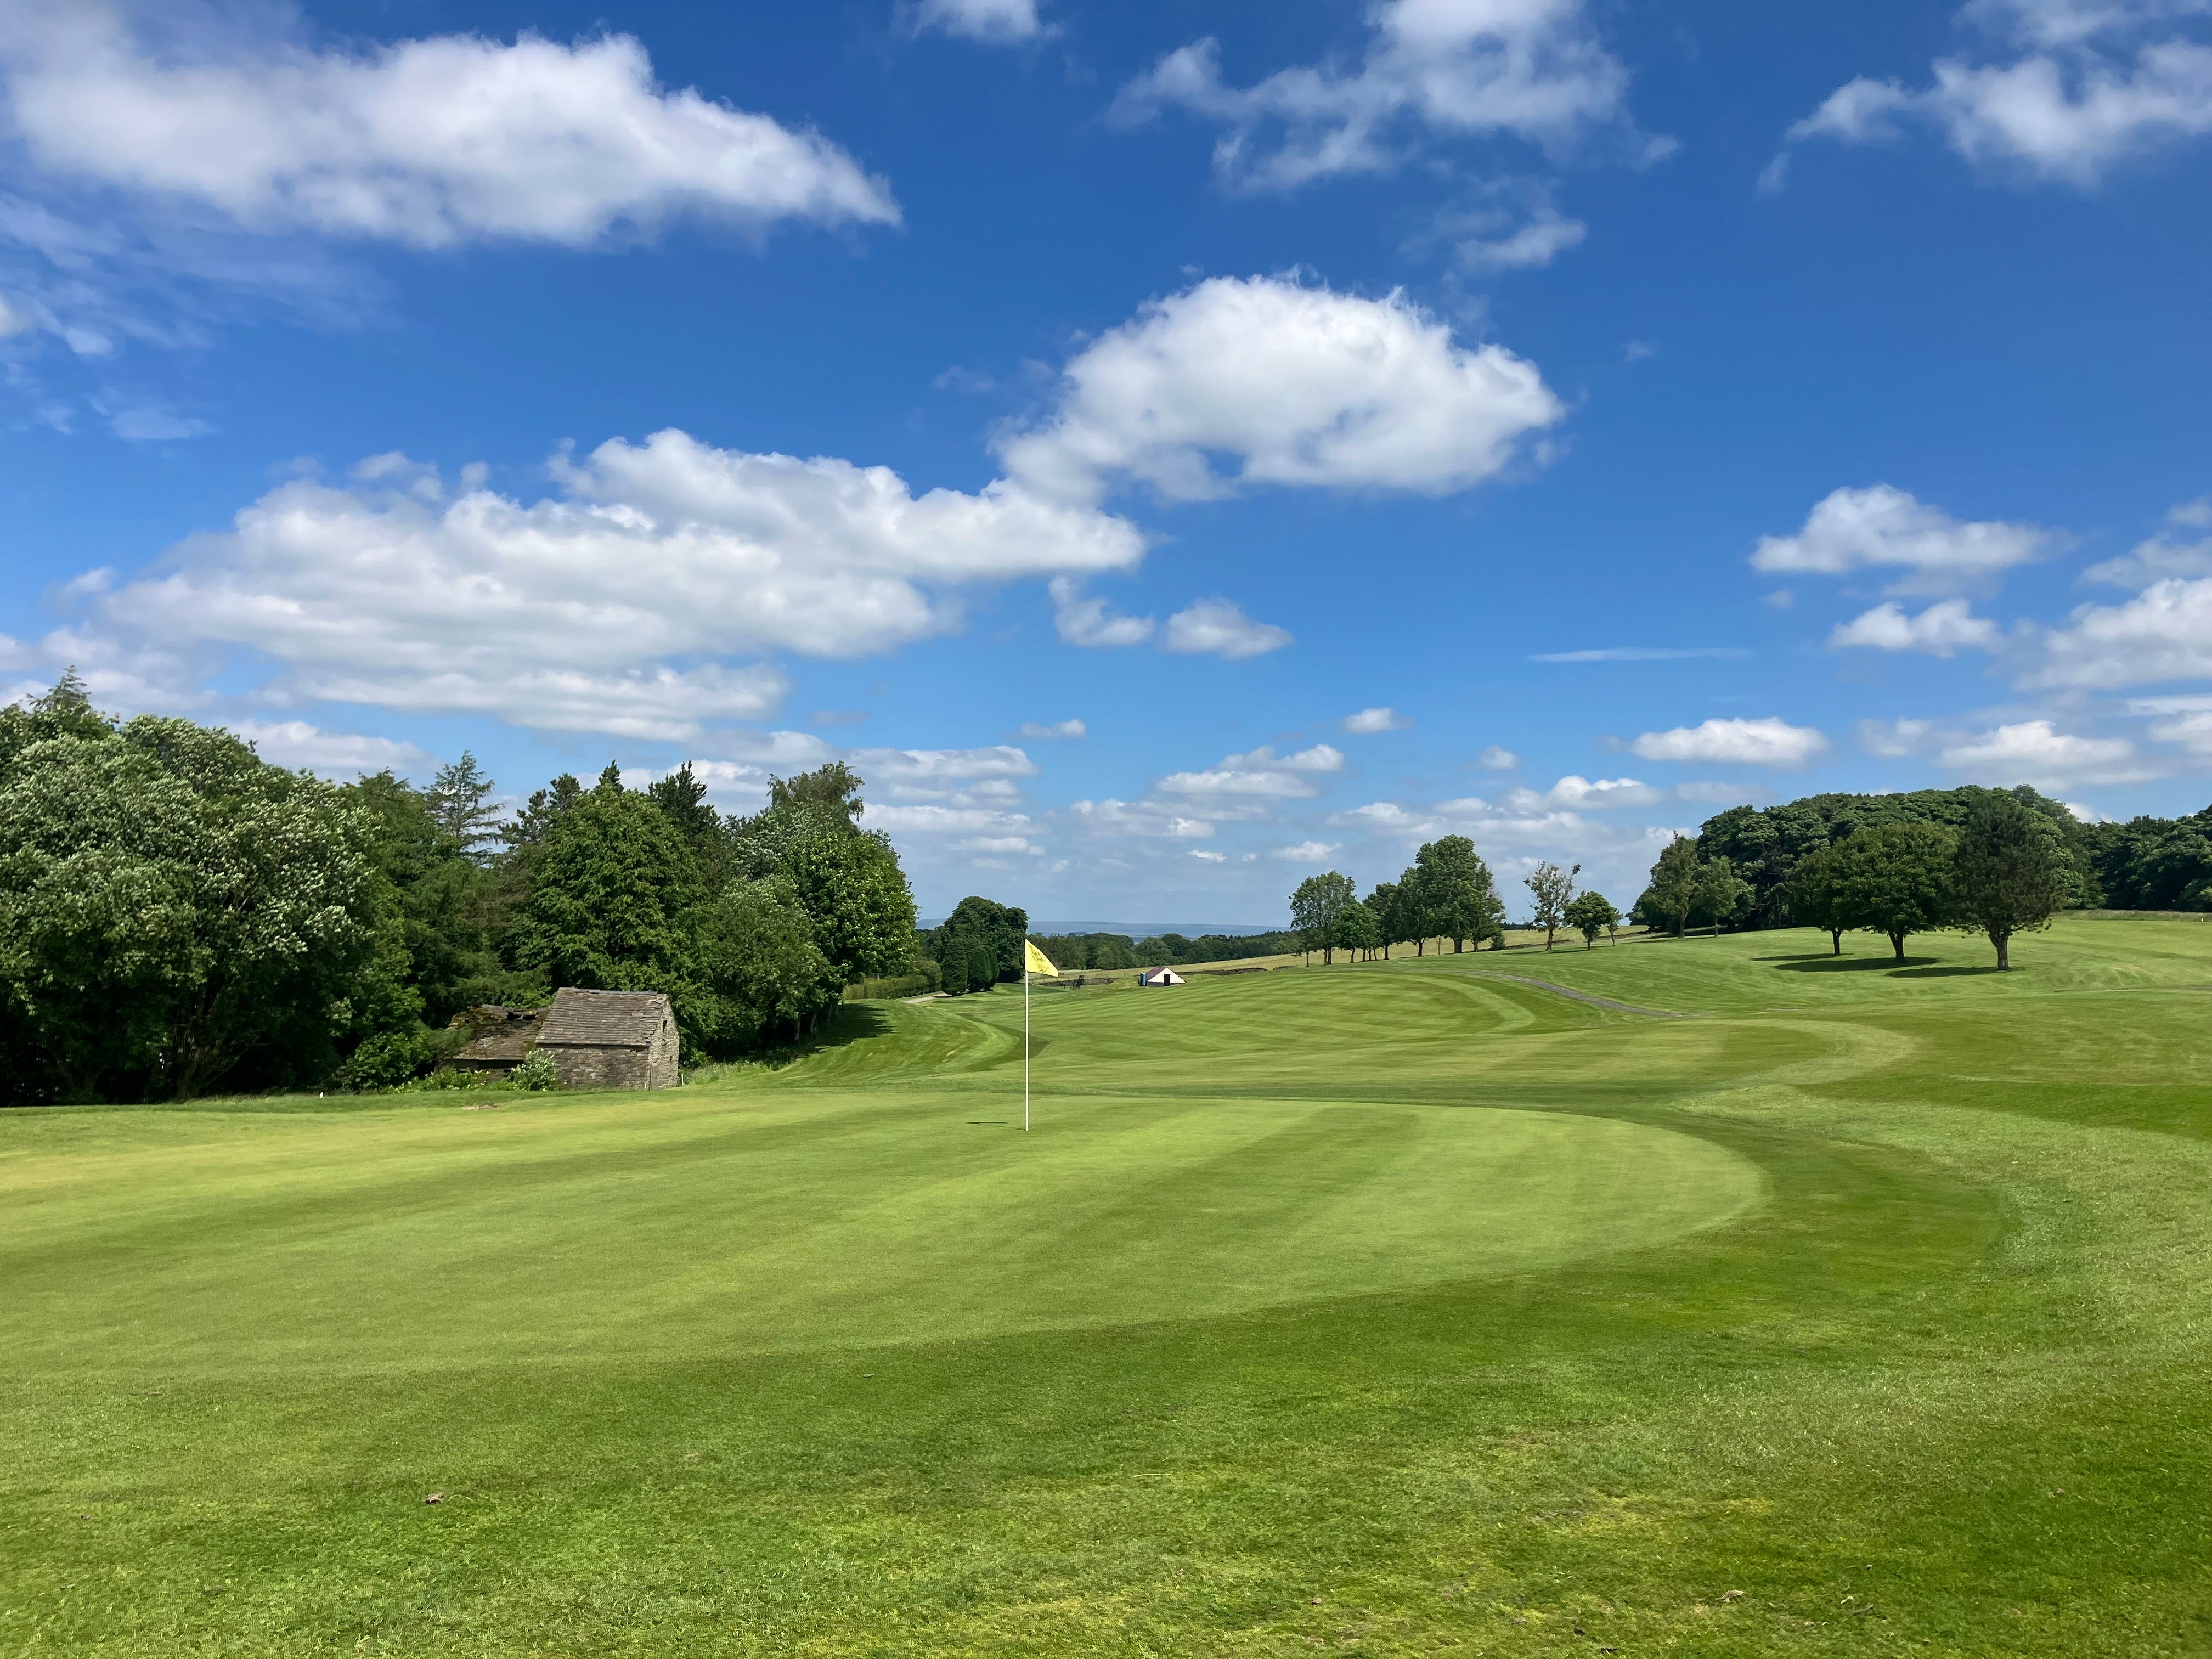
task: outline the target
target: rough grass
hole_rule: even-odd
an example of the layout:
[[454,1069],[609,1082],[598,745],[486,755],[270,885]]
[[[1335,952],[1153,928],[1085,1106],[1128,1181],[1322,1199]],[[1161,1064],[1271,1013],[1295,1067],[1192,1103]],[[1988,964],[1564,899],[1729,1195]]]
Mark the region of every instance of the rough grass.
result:
[[[1878,941],[1829,966],[1825,935],[1762,934],[1205,979],[1170,993],[1036,1000],[1036,1131],[1020,1132],[1018,995],[860,1010],[810,1058],[665,1095],[236,1104],[0,1115],[0,1650],[35,1654],[2203,1654],[2212,1650],[2212,1416],[2203,1407],[2212,1219],[2212,925],[2080,919],[2020,944],[2014,975],[1979,972],[1987,948],[1953,937],[1915,942],[1900,972]],[[1565,999],[1500,972],[1690,1017],[1657,1021]]]

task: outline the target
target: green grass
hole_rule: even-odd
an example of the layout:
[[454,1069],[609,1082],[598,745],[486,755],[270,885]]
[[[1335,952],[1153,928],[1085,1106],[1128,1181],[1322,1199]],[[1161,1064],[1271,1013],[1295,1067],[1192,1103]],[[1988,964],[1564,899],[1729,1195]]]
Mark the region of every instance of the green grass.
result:
[[[846,1010],[836,1042],[799,1062],[659,1095],[258,1101],[0,1114],[0,1652],[157,1655],[1674,1653],[1678,1655],[2212,1654],[2212,924],[2079,918],[2021,943],[2004,977],[1971,940],[1916,940],[1902,972],[1876,941],[1834,965],[1824,936],[1784,933],[1429,958],[1036,999],[1036,1130],[1021,1133],[1019,994]],[[1687,1017],[1654,1020],[1565,999],[1506,973]]]

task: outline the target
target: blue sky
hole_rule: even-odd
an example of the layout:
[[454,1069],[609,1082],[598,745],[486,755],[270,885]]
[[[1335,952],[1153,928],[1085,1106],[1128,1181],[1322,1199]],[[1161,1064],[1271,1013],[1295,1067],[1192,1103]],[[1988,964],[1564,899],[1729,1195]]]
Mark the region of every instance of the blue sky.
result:
[[0,696],[81,669],[104,706],[226,722],[284,764],[413,773],[472,749],[516,796],[562,770],[651,775],[689,757],[742,810],[773,773],[851,757],[933,912],[978,890],[1048,915],[1273,921],[1297,878],[1333,864],[1369,884],[1447,830],[1472,835],[1510,891],[1536,859],[1579,861],[1625,903],[1667,834],[1726,805],[1823,790],[2026,781],[2098,814],[2196,811],[2212,793],[2212,475],[2204,414],[2212,10],[2196,0],[1978,0],[1961,9],[1460,0],[1092,6],[1078,0],[867,0],[818,7],[17,3],[0,20]]

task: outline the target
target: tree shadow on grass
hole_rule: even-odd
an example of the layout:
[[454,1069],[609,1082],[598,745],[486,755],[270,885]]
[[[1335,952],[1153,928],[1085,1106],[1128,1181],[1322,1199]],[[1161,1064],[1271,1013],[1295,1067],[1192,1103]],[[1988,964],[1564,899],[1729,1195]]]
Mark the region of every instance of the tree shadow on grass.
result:
[[1763,958],[1778,962],[1779,971],[1808,972],[1887,972],[1906,974],[1917,970],[1942,972],[1966,971],[1934,968],[1936,958],[1907,957],[1901,962],[1895,957],[1834,957],[1824,956],[1791,958]]
[[1992,963],[1981,965],[1958,965],[1923,967],[1899,972],[1897,976],[1919,979],[1929,978],[1990,975],[2003,972]]

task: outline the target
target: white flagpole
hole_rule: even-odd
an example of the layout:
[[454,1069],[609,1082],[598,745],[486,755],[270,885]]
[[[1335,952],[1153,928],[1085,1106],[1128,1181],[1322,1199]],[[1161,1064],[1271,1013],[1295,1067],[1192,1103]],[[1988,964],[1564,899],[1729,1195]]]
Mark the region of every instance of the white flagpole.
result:
[[1030,1127],[1030,974],[1025,962],[1024,967],[1024,1132],[1029,1133]]

